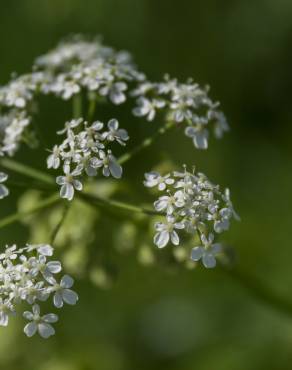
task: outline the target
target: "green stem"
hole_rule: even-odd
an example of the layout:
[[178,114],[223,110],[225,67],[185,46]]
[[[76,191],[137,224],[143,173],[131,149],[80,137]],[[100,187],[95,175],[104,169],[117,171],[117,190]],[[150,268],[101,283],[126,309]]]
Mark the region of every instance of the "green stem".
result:
[[51,236],[50,245],[53,245],[55,241],[60,230],[64,223],[70,207],[70,204],[68,203],[66,203],[64,207],[63,212],[61,216],[60,220],[54,229]]
[[73,96],[73,118],[75,118],[76,119],[81,117],[82,115],[82,97],[80,93]]
[[94,116],[96,108],[96,103],[97,105],[96,99],[90,99],[89,102],[88,117],[88,121],[91,122]]
[[86,193],[78,193],[77,196],[84,201],[90,205],[96,205],[104,208],[108,208],[109,207],[125,211],[132,213],[149,215],[152,216],[157,215],[161,215],[159,212],[149,209],[143,207],[139,207],[131,204],[119,201],[112,200],[99,197],[98,196]]
[[2,158],[0,161],[0,165],[4,168],[18,173],[34,179],[46,184],[52,185],[55,184],[54,178],[51,176],[43,172],[26,165],[23,164],[11,159],[7,158]]
[[126,153],[119,158],[118,161],[119,164],[123,164],[134,157],[137,154],[144,149],[148,147],[154,143],[159,137],[163,135],[168,131],[175,126],[175,122],[167,122],[164,126],[159,129],[155,134],[145,139],[137,146],[133,148],[130,152]]
[[39,202],[37,206],[30,209],[30,210],[23,212],[18,212],[0,220],[0,228],[2,228],[22,219],[32,214],[49,207],[50,206],[56,203],[61,200],[60,199],[59,194],[54,194],[54,195],[40,202]]

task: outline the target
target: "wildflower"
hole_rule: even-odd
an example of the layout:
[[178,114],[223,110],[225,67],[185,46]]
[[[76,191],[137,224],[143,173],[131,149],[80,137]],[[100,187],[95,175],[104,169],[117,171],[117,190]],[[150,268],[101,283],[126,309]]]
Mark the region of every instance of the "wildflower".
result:
[[46,339],[55,334],[55,331],[51,324],[58,321],[58,316],[54,314],[47,314],[43,316],[40,316],[40,309],[39,305],[35,304],[32,308],[32,312],[26,310],[23,314],[24,318],[30,321],[24,328],[24,332],[28,337],[32,337],[36,332],[42,337]]
[[198,246],[192,249],[191,254],[191,259],[194,261],[199,261],[201,258],[203,265],[207,268],[214,268],[216,265],[216,257],[222,250],[221,244],[215,243],[217,244],[212,244],[214,239],[214,235],[211,233],[207,239],[205,235],[203,234],[201,235],[201,239],[204,246]]
[[102,172],[104,176],[109,177],[111,174],[114,178],[118,179],[121,178],[122,174],[122,168],[118,163],[116,159],[112,154],[110,150],[108,150],[106,154],[103,150],[99,151],[99,158],[101,159],[93,158],[93,159],[91,163],[92,167],[95,168],[101,168],[102,166]]
[[[154,203],[154,208],[165,217],[165,222],[160,222],[155,224],[156,233],[154,237],[154,243],[161,248],[167,245],[169,241],[178,246],[180,240],[179,231],[184,229],[188,233],[195,236],[199,236],[204,246],[199,246],[193,249],[192,256],[192,260],[198,260],[202,258],[203,264],[209,267],[213,267],[216,254],[220,252],[217,243],[213,244],[214,237],[213,230],[217,233],[221,233],[229,229],[230,225],[230,220],[236,215],[231,202],[229,189],[222,193],[217,185],[212,184],[204,174],[195,172],[195,168],[191,174],[184,166],[184,172],[179,172],[175,171],[162,177],[158,172],[152,172],[145,174],[146,181],[144,181],[144,185],[148,187],[157,186],[161,184],[167,194],[159,197]],[[208,240],[205,235],[209,235]],[[166,181],[170,179],[174,181]]]
[[174,179],[170,178],[170,174],[168,174],[164,176],[159,176],[161,175],[157,172],[153,172],[155,171],[148,173],[145,174],[145,178],[144,185],[147,187],[153,187],[158,186],[158,190],[162,191],[166,189],[167,185],[170,185],[174,183]]
[[7,246],[5,251],[0,256],[0,325],[8,326],[9,316],[16,315],[16,306],[24,302],[32,306],[32,312],[26,311],[22,315],[31,322],[25,326],[24,331],[27,336],[31,336],[38,332],[42,337],[46,338],[56,333],[50,324],[57,321],[57,315],[51,314],[40,316],[40,310],[39,303],[48,300],[51,296],[57,308],[63,306],[63,301],[69,304],[75,304],[78,299],[78,295],[70,289],[73,284],[73,279],[66,274],[58,284],[57,279],[57,275],[61,270],[61,262],[48,260],[53,254],[53,247],[47,244],[38,244],[36,245],[28,245],[22,248],[17,248],[16,245],[11,246]]
[[61,283],[57,283],[55,279],[51,280],[52,288],[51,287],[49,291],[54,292],[53,300],[54,304],[57,308],[61,308],[63,306],[63,302],[64,302],[70,305],[75,305],[78,300],[78,296],[77,293],[70,289],[73,285],[74,281],[70,276],[66,275],[64,275],[60,282]]
[[127,90],[127,84],[123,82],[117,82],[113,83],[109,81],[106,85],[99,89],[99,92],[101,96],[109,96],[109,98],[112,102],[113,103],[117,105],[124,103],[126,100],[126,96],[124,92]]
[[160,248],[161,248],[165,247],[168,243],[170,241],[175,245],[179,245],[179,237],[175,229],[183,229],[185,225],[181,222],[176,222],[176,218],[169,216],[167,216],[166,221],[166,223],[162,223],[160,222],[155,224],[155,228],[157,232],[154,237],[154,244],[155,244]]
[[125,143],[129,138],[127,131],[123,129],[119,129],[119,122],[115,119],[111,119],[108,123],[108,127],[109,131],[103,133],[102,135],[102,139],[105,140],[111,141],[116,141],[120,144],[122,145],[126,145]]
[[70,201],[73,199],[75,190],[81,191],[83,187],[81,181],[77,179],[78,175],[79,177],[82,171],[82,168],[77,166],[71,173],[69,165],[64,167],[65,176],[58,176],[56,180],[56,183],[61,186],[60,193],[61,198],[64,198],[69,200]]
[[150,100],[143,97],[140,97],[137,101],[138,105],[139,106],[133,109],[133,114],[136,116],[141,117],[146,116],[147,121],[153,121],[155,117],[157,111],[165,106],[165,102],[163,100],[155,99]]

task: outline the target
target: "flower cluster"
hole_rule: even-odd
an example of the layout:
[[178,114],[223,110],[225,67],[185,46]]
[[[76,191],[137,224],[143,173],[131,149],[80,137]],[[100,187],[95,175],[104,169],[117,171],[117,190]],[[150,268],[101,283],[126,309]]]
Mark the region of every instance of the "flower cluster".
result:
[[128,88],[128,83],[141,81],[144,79],[144,75],[138,72],[129,53],[124,51],[118,52],[111,48],[103,46],[98,40],[90,41],[86,41],[79,38],[75,38],[67,42],[63,42],[47,54],[40,57],[36,60],[35,68],[46,73],[49,78],[41,85],[41,92],[45,93],[52,93],[66,100],[70,99],[73,95],[77,94],[83,89],[89,92],[94,99],[98,97],[108,97],[113,104],[120,104],[126,102],[126,97],[125,93]]
[[6,85],[0,88],[0,151],[7,155],[13,155],[18,148],[25,128],[30,124],[35,109],[37,96],[41,94],[52,94],[64,100],[68,100],[82,91],[86,91],[89,95],[89,99],[95,100],[108,98],[113,104],[117,105],[126,102],[126,93],[131,83],[137,83],[144,80],[144,75],[137,71],[130,54],[124,51],[117,51],[104,45],[98,40],[88,41],[82,40],[79,36],[58,45],[55,49],[37,59],[31,73],[15,77]]
[[132,96],[137,97],[137,107],[133,109],[133,114],[140,117],[144,117],[151,122],[159,111],[165,111],[167,114],[167,120],[173,121],[178,124],[185,123],[185,132],[186,136],[191,138],[196,148],[201,149],[207,149],[208,145],[209,128],[212,124],[215,136],[220,139],[224,132],[228,130],[228,125],[224,114],[218,109],[219,103],[215,103],[209,98],[208,93],[209,87],[202,88],[191,80],[184,83],[180,83],[175,79],[171,80],[167,76],[164,81],[159,83],[154,83],[146,81],[142,82],[136,89],[131,92]]
[[223,194],[220,190],[219,186],[212,184],[204,174],[200,173],[190,173],[185,168],[183,172],[173,172],[162,177],[158,172],[145,173],[144,185],[147,187],[158,187],[159,191],[167,192],[155,201],[154,206],[157,211],[165,215],[165,221],[156,223],[155,225],[156,233],[154,237],[154,242],[159,248],[163,248],[170,242],[175,245],[180,245],[180,238],[179,234],[181,230],[185,230],[186,232],[199,237],[202,244],[192,249],[191,259],[197,261],[201,259],[205,267],[210,268],[216,266],[216,256],[221,250],[221,244],[213,243],[215,234],[219,234],[228,229],[232,217],[238,218],[233,208],[230,198],[230,193],[227,188]]
[[64,176],[58,176],[56,180],[57,184],[61,186],[60,196],[69,200],[73,199],[75,190],[81,191],[83,187],[81,180],[84,175],[91,177],[97,176],[98,169],[102,170],[102,174],[107,177],[112,176],[117,179],[121,178],[122,174],[122,168],[108,146],[115,141],[124,146],[129,138],[127,131],[119,128],[119,124],[116,119],[112,119],[108,122],[106,131],[104,125],[101,121],[96,121],[91,124],[81,119],[74,119],[66,123],[64,129],[58,132],[59,136],[65,134],[65,138],[61,145],[55,145],[52,152],[47,159],[47,164],[48,168],[58,169],[61,166],[64,172]]
[[44,244],[39,245],[29,245],[23,248],[17,249],[16,245],[6,247],[4,253],[0,254],[0,326],[7,326],[9,321],[9,317],[16,314],[16,308],[20,303],[25,302],[32,306],[32,312],[26,310],[22,316],[30,322],[24,328],[24,333],[29,337],[33,336],[37,331],[42,338],[47,338],[53,335],[55,331],[51,324],[58,320],[58,316],[52,313],[41,316],[39,302],[43,302],[52,296],[54,307],[61,308],[65,302],[70,305],[75,305],[78,299],[78,295],[71,289],[74,281],[70,276],[64,275],[58,283],[56,276],[62,269],[60,261],[48,261],[49,258],[53,256],[53,249],[50,245]]

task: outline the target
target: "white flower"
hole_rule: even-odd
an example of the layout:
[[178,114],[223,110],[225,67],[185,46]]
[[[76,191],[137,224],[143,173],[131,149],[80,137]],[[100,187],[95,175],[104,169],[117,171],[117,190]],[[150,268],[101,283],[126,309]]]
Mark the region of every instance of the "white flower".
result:
[[158,186],[158,190],[162,191],[166,189],[167,185],[175,184],[174,183],[174,179],[170,178],[170,174],[168,174],[164,176],[159,176],[161,175],[157,172],[153,171],[154,172],[145,173],[145,178],[144,185],[147,187],[153,187]]
[[192,249],[191,254],[191,259],[194,261],[198,261],[202,258],[203,265],[207,268],[214,268],[216,265],[216,257],[222,250],[221,244],[215,243],[217,244],[212,244],[214,239],[214,235],[211,233],[207,239],[205,235],[203,234],[201,235],[201,239],[204,246],[198,246]]
[[185,130],[185,135],[193,139],[194,144],[196,148],[201,149],[207,149],[208,147],[208,130],[203,125],[199,125],[195,127],[192,126],[188,126]]
[[75,178],[80,176],[82,171],[82,167],[76,167],[71,173],[69,165],[64,167],[65,176],[58,176],[56,180],[56,183],[61,186],[60,193],[61,198],[64,198],[69,200],[70,201],[73,199],[74,195],[74,191],[75,189],[79,191],[81,191],[83,187],[82,182]]
[[122,175],[122,168],[118,163],[115,157],[112,155],[110,150],[107,151],[107,155],[103,150],[99,151],[99,158],[101,159],[95,158],[94,157],[91,163],[92,167],[97,168],[98,168],[102,167],[102,171],[104,176],[108,177],[111,175],[115,178],[119,179]]
[[64,302],[70,305],[75,305],[78,300],[78,296],[77,293],[70,289],[73,285],[74,281],[70,276],[66,275],[64,275],[61,280],[59,285],[55,279],[51,281],[52,287],[50,288],[50,292],[54,292],[53,300],[54,304],[57,308],[59,308],[63,307],[63,302]]
[[168,243],[170,241],[175,245],[179,245],[179,237],[175,229],[183,229],[185,225],[181,222],[176,222],[176,218],[169,216],[167,216],[166,221],[167,221],[165,224],[160,222],[155,224],[155,228],[157,232],[154,237],[154,244],[155,244],[160,248],[161,248],[165,247]]
[[122,145],[126,145],[125,140],[126,142],[129,138],[127,131],[123,129],[119,129],[119,122],[115,119],[111,119],[108,123],[108,129],[110,130],[105,132],[101,135],[103,140],[113,141],[117,141],[118,143]]
[[126,100],[126,96],[124,92],[125,91],[127,90],[127,84],[123,82],[114,82],[116,83],[109,82],[108,84],[102,87],[99,91],[100,95],[105,96],[109,96],[109,98],[114,104],[118,105],[124,103]]
[[7,326],[9,321],[9,315],[15,315],[15,311],[14,308],[9,299],[4,299],[0,298],[0,326]]
[[139,106],[133,109],[133,114],[136,116],[141,117],[146,116],[147,121],[153,121],[155,117],[156,113],[156,111],[165,107],[165,103],[163,100],[155,99],[150,100],[143,97],[140,97],[137,101],[138,105]]
[[83,121],[83,119],[81,118],[77,119],[73,119],[69,121],[65,122],[64,129],[57,131],[57,133],[58,135],[67,134],[72,130],[80,125]]
[[56,145],[53,148],[52,153],[47,159],[47,168],[49,169],[51,168],[56,169],[60,167],[61,161],[60,157],[61,153],[61,148]]
[[17,257],[16,248],[17,248],[16,245],[14,245],[10,247],[7,246],[5,250],[5,252],[0,254],[0,260],[15,260]]
[[167,215],[171,215],[174,212],[175,208],[179,208],[184,206],[185,202],[184,195],[182,191],[176,191],[174,195],[162,196],[155,202],[154,201],[154,206],[157,211],[160,212],[165,210],[167,214]]
[[58,321],[58,316],[54,314],[47,314],[43,316],[40,316],[40,309],[39,305],[35,304],[32,308],[32,312],[26,311],[23,314],[24,318],[25,318],[30,321],[24,328],[24,332],[28,337],[32,337],[36,332],[38,332],[40,336],[46,339],[55,334],[55,332],[54,328],[50,324]]
[[50,282],[53,276],[53,274],[57,274],[58,273],[62,270],[61,263],[58,261],[51,261],[47,262],[46,260],[46,256],[44,255],[39,255],[38,259],[33,257],[30,259],[31,267],[30,274],[34,277],[41,273],[45,279],[49,282]]

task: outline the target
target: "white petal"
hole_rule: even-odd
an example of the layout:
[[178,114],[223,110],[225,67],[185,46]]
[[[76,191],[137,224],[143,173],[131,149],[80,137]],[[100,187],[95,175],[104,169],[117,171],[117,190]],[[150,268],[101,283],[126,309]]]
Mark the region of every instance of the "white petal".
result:
[[109,155],[109,169],[113,177],[118,179],[122,177],[122,168],[117,162],[115,158],[111,155]]
[[203,255],[203,248],[201,247],[196,247],[192,249],[191,254],[191,258],[193,261],[197,261],[201,259]]
[[33,319],[33,315],[32,312],[28,311],[26,311],[23,313],[23,317],[30,321],[34,320]]
[[65,302],[70,305],[75,305],[78,300],[78,296],[77,293],[69,289],[64,289],[62,292],[62,297]]
[[0,187],[0,199],[2,199],[9,195],[9,191],[7,187],[1,184]]
[[55,306],[55,307],[59,308],[63,307],[63,303],[62,296],[60,292],[56,292],[53,297],[53,302]]
[[202,259],[203,265],[207,268],[214,268],[216,265],[216,260],[214,256],[211,253],[207,253],[203,255]]
[[179,238],[177,233],[175,232],[177,231],[172,231],[171,234],[171,242],[175,245],[179,245]]
[[115,119],[111,119],[108,123],[108,128],[112,130],[117,130],[119,126],[119,124],[117,120]]
[[60,284],[62,288],[71,288],[73,286],[74,282],[73,278],[68,275],[64,275],[61,280]]
[[38,331],[41,337],[45,338],[46,339],[55,334],[55,330],[54,329],[50,324],[45,323],[41,323],[39,324],[38,325]]
[[50,272],[54,274],[58,273],[62,270],[61,263],[58,261],[50,261],[49,263],[48,261],[47,267]]
[[52,314],[47,314],[42,317],[43,320],[47,323],[54,323],[58,321],[58,316],[56,314],[50,313]]
[[9,318],[7,313],[3,312],[0,312],[0,326],[3,326],[4,327],[8,325]]
[[163,232],[157,233],[154,237],[154,244],[158,246],[158,248],[162,248],[164,247],[168,244],[169,240],[169,233],[166,231],[161,231]]
[[28,337],[32,337],[36,332],[37,328],[37,324],[35,322],[31,322],[27,324],[24,328],[24,332]]
[[74,196],[74,188],[72,184],[71,184],[65,183],[67,184],[62,185],[60,192],[61,199],[62,198],[66,198],[64,199],[72,200]]
[[8,179],[8,175],[2,172],[0,172],[0,183],[1,183],[7,180]]
[[50,245],[46,244],[42,245],[40,245],[37,249],[38,253],[45,256],[52,256],[53,254],[53,249]]
[[207,134],[204,129],[204,131],[199,132],[195,135],[193,141],[194,139],[194,144],[196,148],[201,149],[207,149],[208,147],[208,138]]

